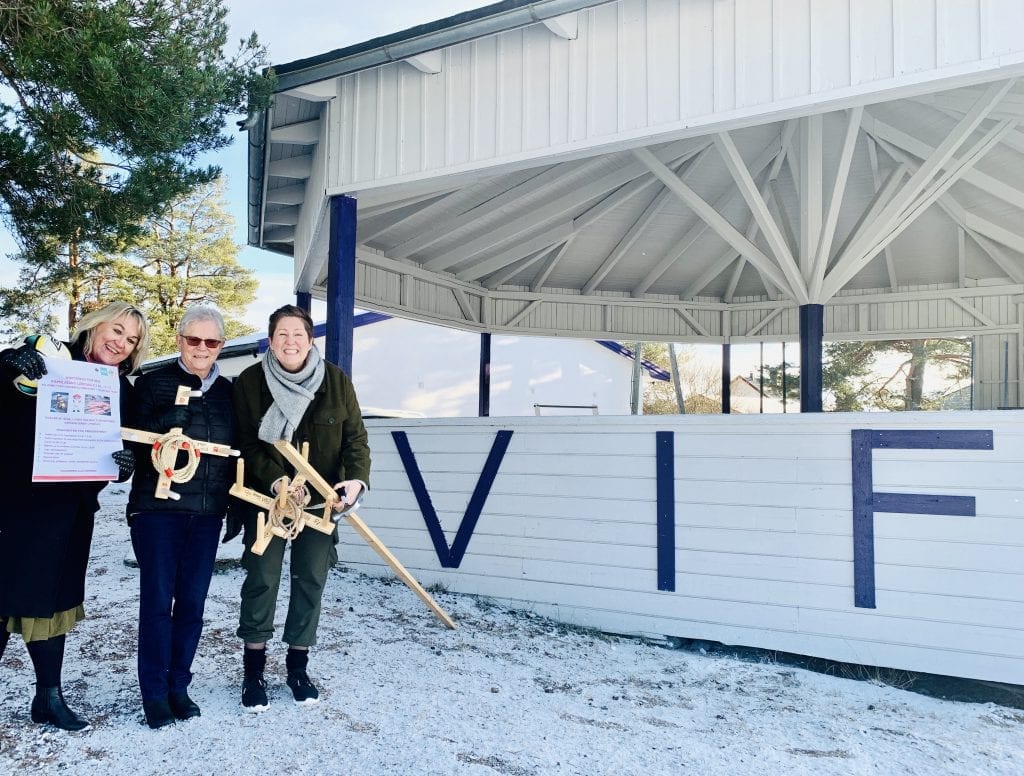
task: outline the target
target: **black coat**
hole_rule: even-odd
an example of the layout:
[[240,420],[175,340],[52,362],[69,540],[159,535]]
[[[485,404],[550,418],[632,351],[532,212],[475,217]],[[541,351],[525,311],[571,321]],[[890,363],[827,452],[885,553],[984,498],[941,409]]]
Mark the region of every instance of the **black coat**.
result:
[[[4,493],[4,504],[0,512],[0,618],[9,616],[46,618],[84,603],[85,580],[95,516],[99,508],[98,495],[105,482],[31,483],[35,432],[36,397],[20,393],[10,382],[18,375],[0,369],[0,419],[9,453],[0,469],[0,493]],[[131,423],[132,387],[123,375],[120,381],[120,403],[123,423]],[[80,347],[70,347],[74,360],[85,360]]]
[[[188,482],[171,484],[171,490],[180,496],[180,500],[155,498],[158,474],[151,461],[151,445],[134,444],[136,467],[127,509],[129,521],[137,514],[143,512],[175,512],[223,517],[227,508],[228,491],[235,479],[237,458],[208,454],[200,456],[196,472]],[[176,363],[138,377],[135,384],[135,428],[162,434],[170,430],[159,422],[160,416],[173,407],[178,387],[184,385],[199,390],[202,380],[197,376],[186,372]],[[235,421],[232,400],[232,385],[225,377],[218,377],[201,398],[190,398],[188,405],[192,415],[191,423],[183,431],[184,435],[196,440],[233,445],[235,441]],[[179,451],[177,468],[186,462],[186,454]]]

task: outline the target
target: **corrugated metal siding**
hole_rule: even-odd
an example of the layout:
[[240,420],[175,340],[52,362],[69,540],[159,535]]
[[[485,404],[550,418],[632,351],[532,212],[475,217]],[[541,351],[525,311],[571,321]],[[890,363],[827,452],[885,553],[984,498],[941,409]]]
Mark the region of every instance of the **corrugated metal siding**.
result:
[[[578,13],[578,38],[563,40],[540,24],[443,49],[443,71],[426,75],[401,62],[341,77],[339,96],[350,132],[335,134],[329,185],[333,193],[394,179],[414,178],[429,171],[476,168],[512,161],[531,151],[549,155],[633,140],[639,134],[705,132],[716,122],[762,123],[765,113],[834,100],[852,105],[873,91],[958,78],[1018,68],[1024,58],[1024,13],[1014,0],[815,0],[621,0]],[[678,30],[678,35],[663,35],[665,29]]]
[[[1024,461],[1024,417],[1018,412],[875,415],[526,419],[369,422],[374,459],[374,490],[361,515],[423,584],[440,583],[451,591],[487,595],[574,623],[612,631],[706,639],[866,664],[1024,684],[1024,518],[1019,470]],[[853,606],[851,432],[853,428],[992,429],[994,450],[875,450],[873,471],[875,491],[974,496],[976,516],[875,514],[877,609]],[[405,430],[449,543],[457,530],[497,429],[515,431],[460,567],[441,569],[389,431]],[[657,590],[655,431],[675,432],[675,592]],[[351,531],[343,531],[341,553],[348,564],[377,575],[389,572]]]

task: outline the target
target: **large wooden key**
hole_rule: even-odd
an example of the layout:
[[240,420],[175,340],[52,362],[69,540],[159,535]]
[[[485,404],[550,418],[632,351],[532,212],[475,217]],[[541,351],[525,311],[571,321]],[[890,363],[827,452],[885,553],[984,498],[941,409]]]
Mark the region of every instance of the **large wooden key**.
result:
[[[173,428],[163,434],[130,428],[121,427],[121,436],[123,440],[152,445],[151,461],[158,474],[158,480],[154,494],[156,498],[178,500],[180,496],[169,489],[172,482],[180,483],[189,481],[195,474],[201,453],[207,453],[225,457],[241,455],[239,451],[226,444],[194,440],[184,435],[182,428]],[[175,406],[185,406],[191,397],[201,397],[202,393],[187,386],[179,386],[175,400]],[[179,451],[187,454],[187,460],[181,468],[176,466]]]
[[449,628],[454,629],[458,626],[452,619],[355,512],[358,502],[346,510],[332,515],[334,503],[339,499],[337,492],[308,462],[308,445],[304,445],[302,454],[286,440],[275,441],[275,446],[294,467],[325,500],[324,520],[333,520],[343,517],[381,558],[385,560],[399,578],[428,606],[438,619]]

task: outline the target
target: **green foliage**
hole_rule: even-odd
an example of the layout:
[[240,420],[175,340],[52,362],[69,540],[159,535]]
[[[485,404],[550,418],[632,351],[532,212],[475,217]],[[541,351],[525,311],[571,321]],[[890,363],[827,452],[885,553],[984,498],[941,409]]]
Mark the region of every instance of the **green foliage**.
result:
[[835,397],[835,411],[885,410],[894,411],[939,409],[943,391],[936,391],[929,394],[924,391],[925,376],[929,368],[938,370],[949,381],[960,381],[968,377],[971,368],[970,343],[967,339],[936,338],[888,341],[828,343],[824,349],[823,388]]
[[223,184],[216,182],[203,186],[170,204],[160,215],[147,222],[145,235],[138,239],[129,253],[121,256],[103,257],[99,264],[109,269],[103,287],[103,295],[108,299],[128,299],[147,312],[151,322],[152,351],[155,356],[177,351],[174,334],[187,307],[201,303],[214,304],[224,313],[228,338],[254,331],[231,314],[242,315],[255,296],[259,284],[252,272],[238,264],[239,246],[232,241],[233,220],[224,208]]
[[[641,357],[656,364],[671,373],[669,347],[675,347],[680,380],[684,397],[684,409],[687,414],[716,414],[721,412],[721,371],[702,364],[694,351],[675,345],[654,342],[643,344]],[[651,381],[646,386],[643,401],[643,415],[680,414],[673,382]]]
[[[273,76],[260,74],[266,58],[255,36],[241,42],[230,59],[223,54],[227,38],[226,9],[220,0],[16,0],[0,5],[0,187],[0,213],[18,239],[25,278],[49,288],[62,287],[70,294],[69,325],[82,309],[76,291],[97,281],[90,255],[115,252],[143,234],[146,219],[161,212],[166,204],[219,177],[219,168],[197,165],[198,156],[232,142],[223,131],[228,116],[266,105],[273,87]],[[6,293],[0,313],[17,313],[17,294]]]

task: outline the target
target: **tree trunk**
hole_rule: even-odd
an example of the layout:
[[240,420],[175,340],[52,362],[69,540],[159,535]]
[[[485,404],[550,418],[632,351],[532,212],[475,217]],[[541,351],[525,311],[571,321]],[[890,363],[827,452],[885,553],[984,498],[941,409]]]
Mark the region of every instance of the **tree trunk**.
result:
[[82,296],[78,271],[80,261],[79,246],[73,242],[68,244],[68,257],[70,272],[69,294],[68,302],[67,325],[69,335],[75,328],[77,324],[78,312],[80,308]]
[[906,380],[905,401],[905,410],[920,410],[922,405],[923,391],[923,385],[927,362],[926,340],[912,340],[910,350],[911,356]]

